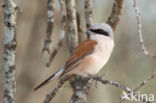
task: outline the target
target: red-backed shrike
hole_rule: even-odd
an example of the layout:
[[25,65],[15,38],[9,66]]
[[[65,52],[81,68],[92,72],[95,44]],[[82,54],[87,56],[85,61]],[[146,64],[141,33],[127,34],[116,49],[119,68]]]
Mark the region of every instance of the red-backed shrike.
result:
[[65,75],[78,75],[86,77],[90,74],[94,75],[94,74],[98,73],[107,62],[110,57],[111,54],[114,47],[113,33],[112,28],[107,24],[103,23],[99,23],[92,26],[91,27],[86,33],[88,35],[90,35],[90,39],[88,40],[86,40],[79,45],[77,47],[72,54],[65,64],[59,71],[52,75],[38,86],[33,90],[36,90],[46,84],[50,81],[54,79],[56,77],[60,75],[60,77],[64,76]]

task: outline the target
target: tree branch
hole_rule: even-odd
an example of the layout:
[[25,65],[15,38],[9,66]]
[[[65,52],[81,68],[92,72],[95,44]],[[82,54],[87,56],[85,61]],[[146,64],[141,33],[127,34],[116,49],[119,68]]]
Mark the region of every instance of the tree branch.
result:
[[77,21],[78,33],[78,37],[79,41],[78,39],[79,43],[79,44],[83,41],[83,37],[84,33],[81,27],[81,19],[80,14],[81,13],[77,12]]
[[53,88],[53,91],[49,94],[47,95],[43,103],[50,103],[50,102],[56,95],[59,90],[63,85],[63,84],[72,77],[69,76],[65,76],[60,79],[58,84],[54,90]]
[[145,80],[136,87],[133,91],[135,92],[142,87],[148,82],[155,77],[156,77],[156,70],[151,74],[153,75],[151,75]]
[[72,52],[74,49],[78,44],[78,35],[77,24],[76,17],[75,0],[65,0],[67,13],[67,34],[66,32],[67,36],[67,39],[70,52]]
[[[151,74],[153,75],[151,75],[145,80],[138,85],[133,91],[133,93],[134,93],[146,84],[148,83],[146,82],[148,82],[154,78],[155,76],[156,78],[156,70]],[[148,103],[152,103],[150,101],[146,101],[144,98],[140,100],[144,100],[142,102]],[[123,100],[120,96],[120,103],[124,100],[124,98]]]
[[[93,24],[93,16],[92,18],[93,14],[93,7],[92,0],[84,0],[85,2],[84,6],[85,8],[85,14],[86,28],[89,29]],[[90,35],[86,35],[89,36],[86,38],[90,38]]]
[[51,38],[53,30],[54,22],[54,13],[55,7],[54,0],[48,0],[47,3],[47,17],[48,15],[47,20],[48,18],[47,25],[47,31],[46,32],[47,34],[44,42],[44,46],[42,50],[42,54],[44,51],[48,51],[46,52],[50,53],[50,47],[52,40]]
[[3,63],[3,76],[4,86],[4,90],[3,95],[4,95],[3,99],[4,103],[15,103],[16,86],[16,76],[15,78],[16,72],[15,64],[16,50],[17,43],[16,40],[16,11],[17,7],[14,1],[15,0],[4,0],[4,9],[5,7],[4,14],[4,46]]
[[[132,94],[132,92],[134,96],[135,95],[138,99],[139,97],[139,101],[140,100],[143,102],[148,103],[152,103],[150,101],[146,101],[146,99],[141,96],[138,96],[138,93],[134,93],[136,92],[127,87],[122,84],[120,84],[120,83],[108,80],[101,79],[103,78],[100,76],[89,75],[90,77],[96,81],[102,82],[101,83],[106,85],[107,84],[120,88],[122,90],[124,90],[122,91],[128,93],[126,94],[129,98]],[[121,95],[121,101],[120,102],[124,99],[126,98],[122,98],[122,96]]]
[[114,32],[115,30],[117,25],[120,19],[120,16],[122,12],[124,5],[124,1],[126,0],[114,0],[113,5],[112,11],[110,16],[107,21],[107,25],[108,23],[112,28]]
[[146,46],[145,48],[143,37],[142,34],[142,30],[141,19],[140,12],[137,6],[136,1],[137,0],[134,0],[134,7],[136,12],[136,16],[138,25],[138,31],[139,41],[141,45],[142,50],[144,54],[153,58],[156,58],[156,55],[155,55],[147,50]]
[[46,64],[47,67],[49,67],[56,55],[60,49],[63,45],[64,38],[65,36],[65,32],[66,18],[66,9],[65,0],[59,0],[59,2],[61,10],[60,9],[61,17],[61,28],[59,34],[59,40],[52,53],[51,54],[49,59],[47,63]]
[[77,76],[72,79],[74,80],[70,80],[70,83],[72,87],[73,91],[72,98],[71,96],[70,103],[85,103],[86,101],[86,100],[88,93],[89,90],[91,85],[91,80],[90,82],[89,78],[85,78],[80,76]]
[[59,40],[53,51],[50,56],[49,60],[47,61],[46,66],[49,67],[56,55],[62,46],[63,45],[64,37],[64,33],[65,33],[62,29],[59,34],[61,34],[59,36]]

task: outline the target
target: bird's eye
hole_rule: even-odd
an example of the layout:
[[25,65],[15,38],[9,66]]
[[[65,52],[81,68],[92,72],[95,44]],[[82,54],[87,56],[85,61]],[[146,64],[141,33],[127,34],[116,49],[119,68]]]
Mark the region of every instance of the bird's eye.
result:
[[101,29],[90,29],[90,31],[94,32],[94,33],[103,35],[108,36],[109,36],[108,32],[105,31]]

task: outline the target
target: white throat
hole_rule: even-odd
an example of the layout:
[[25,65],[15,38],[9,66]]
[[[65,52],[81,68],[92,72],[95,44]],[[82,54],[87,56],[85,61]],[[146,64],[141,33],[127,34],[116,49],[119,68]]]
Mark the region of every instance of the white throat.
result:
[[99,67],[96,67],[100,69],[97,69],[96,74],[101,68],[102,70],[102,68],[107,62],[111,55],[112,51],[114,47],[114,40],[112,38],[102,35],[95,34],[97,35],[92,35],[91,38],[92,40],[96,40],[97,42],[97,44],[95,48],[94,56],[99,59],[97,59],[97,63],[96,66],[98,64]]
[[91,40],[95,40],[99,43],[109,42],[113,42],[114,45],[114,41],[113,38],[107,36],[96,34],[95,35],[91,35],[90,38]]

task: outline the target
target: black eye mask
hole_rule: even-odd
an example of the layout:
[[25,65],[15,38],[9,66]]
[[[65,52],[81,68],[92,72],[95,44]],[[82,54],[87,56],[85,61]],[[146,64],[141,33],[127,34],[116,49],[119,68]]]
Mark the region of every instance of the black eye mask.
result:
[[108,36],[109,36],[108,32],[105,31],[101,29],[90,29],[90,31],[94,32],[94,33],[103,35]]

